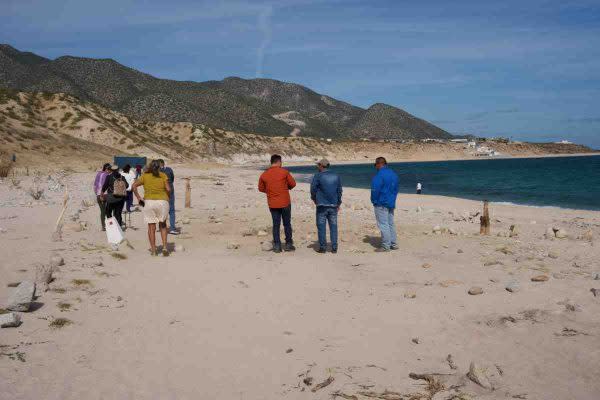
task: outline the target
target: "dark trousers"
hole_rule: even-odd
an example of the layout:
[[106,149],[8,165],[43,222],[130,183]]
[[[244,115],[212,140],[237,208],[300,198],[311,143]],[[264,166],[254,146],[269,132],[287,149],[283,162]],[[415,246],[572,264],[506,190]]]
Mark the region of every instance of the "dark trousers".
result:
[[280,229],[281,222],[283,219],[283,223],[286,243],[292,244],[293,242],[292,236],[291,213],[291,205],[284,208],[270,208],[273,224],[273,240],[274,246],[281,246]]
[[106,211],[106,218],[110,218],[114,216],[119,224],[119,225],[123,226],[122,213],[125,202],[125,201],[124,197],[123,199],[117,201],[107,202]]
[[133,192],[131,191],[127,191],[126,202],[126,210],[127,212],[131,212],[131,208],[133,205]]
[[332,249],[333,250],[337,251],[338,245],[338,229],[337,225],[338,207],[330,206],[317,206],[316,215],[316,221],[318,232],[319,245],[321,249],[326,249],[327,244],[326,239],[326,226],[328,223],[329,226]]
[[97,195],[97,202],[99,206],[100,210],[100,217],[101,221],[102,229],[105,230],[106,207],[106,203],[103,199],[102,201],[102,196]]

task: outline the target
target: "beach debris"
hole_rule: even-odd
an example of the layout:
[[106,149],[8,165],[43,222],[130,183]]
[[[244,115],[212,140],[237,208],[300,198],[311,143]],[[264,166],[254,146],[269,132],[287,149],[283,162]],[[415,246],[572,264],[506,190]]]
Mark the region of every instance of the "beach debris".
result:
[[518,225],[512,225],[510,226],[509,231],[509,237],[517,237],[519,234],[519,230],[517,226]]
[[413,291],[408,291],[404,293],[404,298],[411,299],[417,298],[416,297],[416,293]]
[[491,228],[490,225],[489,204],[490,203],[486,200],[485,199],[483,206],[483,214],[480,218],[480,235],[490,235]]
[[432,266],[432,265],[428,263],[425,263],[421,265],[422,268],[427,269],[431,268]]
[[357,396],[355,395],[349,395],[338,391],[331,394],[331,395],[333,398],[340,397],[347,400],[359,400]]
[[475,287],[471,287],[468,291],[468,294],[473,295],[479,295],[483,294],[483,290],[481,287],[473,286]]
[[288,348],[286,351],[286,354],[292,353],[293,351],[293,349],[292,348]]
[[[445,389],[443,382],[439,379],[441,374],[421,374],[409,372],[409,378],[416,380],[424,380],[428,383],[425,388],[427,392],[427,398],[432,399],[435,394]],[[392,397],[388,399],[393,400],[397,399],[401,400],[405,398],[405,396],[399,395],[401,396],[396,398]],[[381,397],[379,398],[387,399],[387,397]],[[422,399],[422,396],[417,397]]]
[[461,249],[458,249],[457,252],[459,254],[461,254],[465,252]]
[[513,293],[520,291],[520,286],[518,282],[516,281],[511,281],[506,285],[505,289],[510,292]]
[[450,354],[448,354],[446,360],[447,361],[449,366],[452,370],[456,370],[458,368],[453,359],[452,355]]
[[[62,241],[62,231],[64,220],[64,216],[68,207],[69,201],[69,193],[68,188],[65,184],[65,192],[64,192],[62,208],[57,219],[54,232],[52,234],[52,240],[56,242]],[[78,224],[80,227],[82,225]]]
[[261,250],[264,251],[272,251],[273,249],[273,243],[270,241],[263,241],[261,244]]
[[11,311],[25,312],[29,311],[33,298],[35,294],[36,286],[34,282],[28,281],[23,281],[17,287],[10,297],[7,305],[5,308]]
[[263,230],[259,230],[256,235],[259,237],[264,237],[268,235],[268,233],[267,232]]
[[231,242],[227,244],[227,249],[233,250],[238,249],[239,249],[240,245],[238,243],[234,242]]
[[20,326],[21,322],[21,318],[20,315],[12,312],[9,313],[1,314],[0,315],[0,328],[16,327]]
[[58,266],[63,266],[65,263],[63,257],[57,254],[55,254],[50,257],[49,266],[53,268],[60,267]]
[[318,384],[311,390],[313,393],[328,386],[332,383],[334,382],[334,378],[331,376],[330,375],[327,379],[322,382]]
[[470,380],[482,387],[488,389],[492,389],[493,387],[489,380],[486,374],[486,369],[481,367],[474,362],[471,362],[467,376]]
[[549,280],[549,277],[546,275],[545,275],[541,274],[543,275],[538,275],[531,278],[531,281],[534,282],[544,282]]
[[411,341],[415,344],[419,344],[420,342],[418,337],[414,337],[416,338],[412,338]]

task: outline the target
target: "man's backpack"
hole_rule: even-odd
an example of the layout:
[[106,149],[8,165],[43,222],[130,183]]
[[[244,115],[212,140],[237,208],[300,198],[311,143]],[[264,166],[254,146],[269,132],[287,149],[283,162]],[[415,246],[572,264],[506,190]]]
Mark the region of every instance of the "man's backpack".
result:
[[115,179],[113,187],[113,196],[118,197],[126,197],[127,193],[127,185],[128,187],[126,180],[122,177],[118,177],[120,178]]

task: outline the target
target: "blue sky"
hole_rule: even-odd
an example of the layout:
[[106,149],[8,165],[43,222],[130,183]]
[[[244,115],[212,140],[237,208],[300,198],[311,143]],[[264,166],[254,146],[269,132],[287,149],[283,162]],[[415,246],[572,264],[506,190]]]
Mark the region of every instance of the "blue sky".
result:
[[471,133],[484,136],[504,136],[522,140],[547,141],[566,139],[600,148],[600,25],[600,1],[509,0],[501,1],[364,1],[345,0],[213,1],[172,0],[168,1],[0,0],[0,41],[51,58],[62,55],[113,58],[124,64],[162,78],[201,81],[233,76],[271,78],[303,84],[317,91],[363,107],[379,102],[391,104],[428,120],[453,133]]

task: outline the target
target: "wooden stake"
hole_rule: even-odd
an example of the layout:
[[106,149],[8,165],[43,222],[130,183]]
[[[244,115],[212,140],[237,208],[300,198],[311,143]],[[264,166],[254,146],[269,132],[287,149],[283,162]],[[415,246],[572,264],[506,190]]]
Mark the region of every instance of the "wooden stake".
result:
[[490,224],[489,207],[489,203],[486,199],[484,202],[483,214],[480,218],[480,235],[490,235]]
[[186,185],[185,202],[185,208],[191,208],[191,189],[190,178],[188,177],[183,179],[187,180],[186,181]]
[[52,235],[53,242],[54,241],[61,241],[62,239],[62,229],[64,217],[64,215],[68,206],[69,197],[67,185],[65,183],[65,192],[63,202],[63,206],[56,223],[55,230]]

